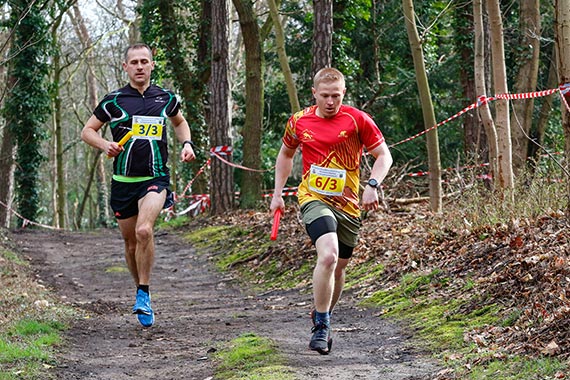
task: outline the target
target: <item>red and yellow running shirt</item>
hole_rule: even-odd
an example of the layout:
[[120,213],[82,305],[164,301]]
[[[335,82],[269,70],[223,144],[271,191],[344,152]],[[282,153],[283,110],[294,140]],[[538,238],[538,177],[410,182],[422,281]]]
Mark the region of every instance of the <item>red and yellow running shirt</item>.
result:
[[313,200],[320,200],[354,217],[360,217],[359,196],[360,165],[363,146],[368,150],[372,150],[384,142],[384,138],[380,130],[368,114],[350,106],[342,105],[338,113],[332,118],[322,118],[316,115],[317,105],[298,111],[288,121],[282,141],[288,148],[295,149],[301,145],[302,149],[303,175],[302,181],[298,188],[298,200],[301,205]]

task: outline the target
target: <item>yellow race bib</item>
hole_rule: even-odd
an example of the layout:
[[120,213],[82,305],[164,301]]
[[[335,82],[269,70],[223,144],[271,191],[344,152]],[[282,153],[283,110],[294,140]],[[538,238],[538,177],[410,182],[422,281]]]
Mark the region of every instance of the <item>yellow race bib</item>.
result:
[[309,176],[309,188],[310,190],[323,195],[334,196],[338,196],[342,195],[346,180],[346,171],[343,169],[323,168],[316,165],[311,165]]
[[138,116],[134,115],[132,119],[132,131],[134,136],[139,139],[154,140],[158,140],[162,139],[164,121],[164,117],[146,116]]

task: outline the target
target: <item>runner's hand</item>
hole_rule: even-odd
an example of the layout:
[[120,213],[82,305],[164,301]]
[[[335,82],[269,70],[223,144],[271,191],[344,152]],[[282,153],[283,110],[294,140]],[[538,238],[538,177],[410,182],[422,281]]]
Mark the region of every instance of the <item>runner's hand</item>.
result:
[[196,157],[193,149],[191,145],[192,144],[184,144],[184,146],[181,152],[181,161],[184,162],[189,162],[195,159]]
[[379,199],[377,190],[369,186],[365,186],[362,196],[361,202],[363,210],[368,211],[374,211],[378,209],[379,205]]

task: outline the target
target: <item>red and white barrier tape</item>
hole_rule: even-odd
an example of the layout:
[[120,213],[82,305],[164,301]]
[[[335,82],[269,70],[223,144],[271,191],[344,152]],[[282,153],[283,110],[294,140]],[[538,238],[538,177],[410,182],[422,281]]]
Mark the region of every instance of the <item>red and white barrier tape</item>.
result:
[[216,151],[215,151],[213,147],[210,153],[211,153],[211,155],[217,158],[224,163],[230,166],[244,170],[248,171],[257,172],[267,172],[273,169],[273,168],[265,170],[261,169],[254,169],[246,167],[242,165],[236,164],[227,160],[222,157],[220,152]]
[[527,99],[546,96],[559,92],[565,105],[570,113],[570,108],[565,98],[565,94],[570,91],[570,83],[566,83],[559,86],[558,88],[533,92],[514,94],[499,94],[492,97],[487,97],[484,95],[478,97],[477,102],[470,105],[454,115],[428,129],[394,144],[390,145],[390,148],[412,140],[421,136],[453,120],[467,112],[491,101],[499,99],[506,100],[514,100]]
[[22,228],[24,228],[28,226],[29,225],[33,225],[48,229],[56,230],[60,230],[61,228],[56,227],[43,224],[32,221],[24,217],[20,214],[1,201],[0,200],[0,205],[1,205],[7,209],[10,213],[12,213],[22,219]]

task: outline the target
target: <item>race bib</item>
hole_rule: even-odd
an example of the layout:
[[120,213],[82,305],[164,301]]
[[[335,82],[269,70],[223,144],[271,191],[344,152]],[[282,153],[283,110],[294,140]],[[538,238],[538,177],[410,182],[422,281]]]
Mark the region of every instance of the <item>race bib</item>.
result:
[[132,131],[134,136],[139,139],[154,140],[161,140],[162,138],[164,122],[164,117],[146,116],[133,116],[132,121]]
[[324,168],[315,165],[311,165],[309,176],[309,188],[310,190],[320,194],[332,196],[338,196],[342,195],[346,180],[346,171],[342,169]]

